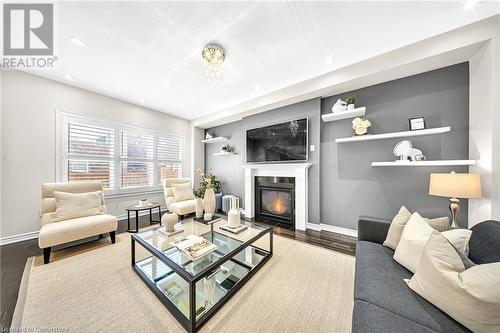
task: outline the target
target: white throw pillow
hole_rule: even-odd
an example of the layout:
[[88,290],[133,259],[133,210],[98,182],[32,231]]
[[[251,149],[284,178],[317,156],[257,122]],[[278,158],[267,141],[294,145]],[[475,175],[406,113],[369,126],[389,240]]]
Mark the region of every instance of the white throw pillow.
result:
[[411,216],[411,212],[404,206],[402,206],[397,215],[393,219],[390,226],[387,234],[386,239],[383,244],[385,246],[395,250],[400,240],[403,231],[406,224]]
[[181,184],[172,184],[172,189],[175,201],[177,202],[182,201],[188,200],[195,199],[194,193],[190,183],[185,183]]
[[66,220],[81,217],[103,214],[103,210],[101,205],[102,201],[102,191],[89,192],[83,193],[73,193],[54,191],[54,197],[56,201],[56,209],[52,217],[51,221],[54,222]]
[[[435,229],[434,229],[417,213],[413,213],[405,227],[402,234],[401,239],[396,249],[393,257],[396,261],[409,270],[414,273],[418,264],[425,245],[429,237]],[[464,249],[470,238],[472,231],[465,229],[455,229],[440,233],[445,237],[455,246],[460,249]]]
[[487,333],[500,332],[500,262],[478,265],[466,269],[460,256],[447,239],[435,231],[431,235],[424,249],[415,274],[409,282],[409,287],[428,301],[474,332],[480,332]]
[[[406,224],[409,220],[412,214],[405,206],[402,206],[397,215],[393,219],[390,226],[385,240],[383,245],[390,248],[394,250],[396,249]],[[449,225],[450,225],[448,217],[441,217],[437,218],[432,218],[434,219],[424,218],[424,220],[433,228],[441,232],[444,231],[449,230]]]

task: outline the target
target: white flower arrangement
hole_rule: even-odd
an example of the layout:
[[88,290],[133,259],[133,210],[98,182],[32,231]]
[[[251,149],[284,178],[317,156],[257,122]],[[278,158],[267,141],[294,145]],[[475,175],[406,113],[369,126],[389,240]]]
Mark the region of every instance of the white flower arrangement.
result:
[[367,128],[371,126],[371,122],[365,118],[362,118],[358,117],[354,119],[353,118],[352,124],[352,128],[355,129],[358,127],[362,127]]

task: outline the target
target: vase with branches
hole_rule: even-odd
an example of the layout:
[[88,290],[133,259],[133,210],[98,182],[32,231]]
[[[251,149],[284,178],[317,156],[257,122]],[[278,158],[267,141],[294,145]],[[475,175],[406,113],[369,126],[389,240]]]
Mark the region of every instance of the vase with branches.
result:
[[206,189],[209,188],[213,189],[215,193],[219,192],[221,187],[221,183],[220,181],[215,174],[213,174],[212,170],[207,171],[209,172],[205,172],[201,169],[196,170],[202,179],[194,193],[196,197],[203,198],[205,194]]

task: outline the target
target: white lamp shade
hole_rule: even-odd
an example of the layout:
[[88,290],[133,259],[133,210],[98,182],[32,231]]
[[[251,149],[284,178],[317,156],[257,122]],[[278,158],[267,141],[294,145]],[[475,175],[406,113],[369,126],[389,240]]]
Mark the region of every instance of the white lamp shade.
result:
[[481,187],[480,176],[479,174],[459,173],[432,173],[430,176],[429,193],[430,195],[454,198],[481,198]]

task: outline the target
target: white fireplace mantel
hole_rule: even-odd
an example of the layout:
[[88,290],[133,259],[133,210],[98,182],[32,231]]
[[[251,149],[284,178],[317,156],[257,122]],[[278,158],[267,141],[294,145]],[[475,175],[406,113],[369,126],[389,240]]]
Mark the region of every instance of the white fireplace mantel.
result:
[[308,215],[308,169],[312,163],[274,163],[272,164],[245,164],[241,166],[245,169],[245,217],[252,218],[255,216],[255,176],[282,177],[295,177],[295,228],[298,230],[306,230]]

